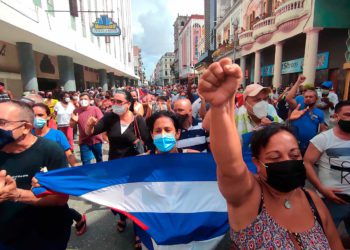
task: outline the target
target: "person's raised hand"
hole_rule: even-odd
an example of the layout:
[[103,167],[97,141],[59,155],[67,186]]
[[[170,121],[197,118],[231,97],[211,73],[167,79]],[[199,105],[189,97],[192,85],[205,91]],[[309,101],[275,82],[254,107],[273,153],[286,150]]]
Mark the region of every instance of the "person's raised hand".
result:
[[302,104],[298,104],[296,108],[292,111],[289,117],[289,120],[294,121],[292,120],[296,120],[298,119],[306,113],[309,109],[309,107],[304,108],[306,109],[300,110],[299,109],[301,105]]
[[214,106],[220,106],[228,102],[236,92],[240,85],[242,77],[242,73],[240,68],[237,64],[232,64],[232,60],[228,58],[224,58],[219,61],[212,64],[209,67],[204,73],[201,78],[199,82],[199,94],[209,103]]
[[301,84],[306,80],[306,77],[303,75],[299,75],[297,81],[300,85]]

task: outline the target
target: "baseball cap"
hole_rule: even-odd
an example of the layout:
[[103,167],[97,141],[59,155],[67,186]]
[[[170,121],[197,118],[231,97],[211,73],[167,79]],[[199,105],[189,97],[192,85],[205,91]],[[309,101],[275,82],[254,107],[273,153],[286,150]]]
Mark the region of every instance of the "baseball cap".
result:
[[332,88],[333,83],[330,81],[326,81],[322,83],[321,87],[330,88]]
[[262,85],[256,83],[246,86],[246,87],[243,93],[244,101],[248,96],[251,97],[258,95],[261,91],[265,91],[267,94],[271,92],[270,88],[264,87]]

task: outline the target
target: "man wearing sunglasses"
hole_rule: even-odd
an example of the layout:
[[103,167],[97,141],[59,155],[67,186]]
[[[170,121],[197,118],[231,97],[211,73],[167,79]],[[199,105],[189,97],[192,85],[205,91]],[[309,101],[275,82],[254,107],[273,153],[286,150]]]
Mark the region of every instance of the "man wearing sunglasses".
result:
[[31,107],[26,103],[15,101],[0,102],[0,205],[0,249],[65,249],[69,240],[72,221],[67,203],[69,196],[55,195],[40,198],[36,198],[31,191],[31,183],[32,179],[36,173],[49,171],[55,168],[66,167],[67,163],[63,150],[58,144],[52,141],[34,136],[31,132],[33,128],[34,113]]

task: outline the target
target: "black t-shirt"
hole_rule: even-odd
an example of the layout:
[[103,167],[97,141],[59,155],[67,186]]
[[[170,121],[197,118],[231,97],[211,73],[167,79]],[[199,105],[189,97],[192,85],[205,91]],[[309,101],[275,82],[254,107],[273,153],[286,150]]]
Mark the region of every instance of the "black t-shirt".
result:
[[[72,223],[71,214],[70,216],[68,205],[62,206],[35,206],[19,202],[7,201],[0,204],[0,242],[11,245],[16,244],[29,245],[38,241],[43,238],[48,239],[53,241],[58,240],[64,235],[64,230],[69,230]],[[29,190],[31,187],[31,181],[35,174],[41,171],[48,171],[68,166],[65,154],[61,147],[56,142],[43,138],[38,138],[36,142],[28,149],[18,154],[7,153],[0,151],[0,169],[6,170],[8,175],[12,176],[16,181],[18,188]]]
[[129,156],[134,156],[138,154],[134,147],[134,143],[137,139],[135,134],[134,125],[135,120],[137,120],[140,133],[142,139],[144,143],[147,148],[152,148],[153,144],[148,128],[143,118],[138,115],[134,120],[128,127],[123,134],[121,132],[120,117],[112,112],[107,112],[97,123],[94,128],[94,135],[106,132],[109,140],[110,145],[109,152],[109,160],[121,158]]

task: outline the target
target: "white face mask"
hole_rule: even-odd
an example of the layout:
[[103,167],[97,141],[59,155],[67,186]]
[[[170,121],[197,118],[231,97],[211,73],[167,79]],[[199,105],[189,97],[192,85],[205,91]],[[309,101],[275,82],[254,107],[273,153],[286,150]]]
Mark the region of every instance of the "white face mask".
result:
[[80,104],[82,107],[86,107],[89,106],[90,102],[89,100],[82,100],[81,99]]
[[71,99],[68,97],[67,97],[64,99],[66,103],[69,103]]
[[268,102],[266,101],[261,101],[257,103],[253,106],[253,112],[256,117],[260,119],[261,119],[267,116],[268,112]]
[[116,115],[121,115],[125,113],[125,107],[121,105],[122,106],[117,105],[113,105],[112,108],[113,113],[118,114]]

